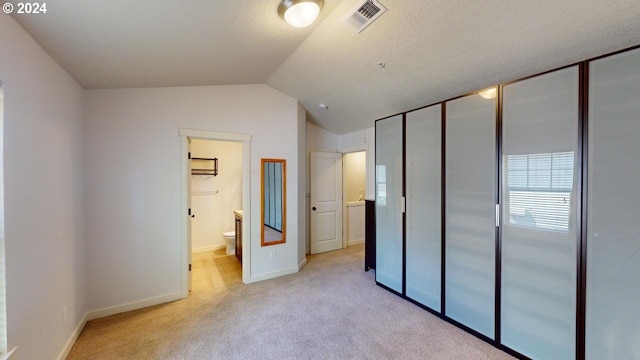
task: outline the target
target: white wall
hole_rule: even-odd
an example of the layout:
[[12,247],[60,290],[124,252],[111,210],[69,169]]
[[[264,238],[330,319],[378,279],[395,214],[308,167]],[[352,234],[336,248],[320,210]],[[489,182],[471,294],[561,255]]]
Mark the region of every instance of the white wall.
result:
[[[20,346],[11,359],[56,359],[83,317],[86,309],[85,268],[83,225],[85,221],[82,194],[82,161],[83,153],[82,126],[83,90],[8,15],[0,14],[0,77],[4,84],[4,179],[6,274],[8,338],[8,347]],[[67,307],[66,322],[63,323],[62,308]]]
[[374,199],[375,197],[374,191],[375,171],[375,132],[373,127],[371,128],[338,136],[338,152],[346,153],[361,150],[366,150],[366,170],[367,174],[366,185],[366,199]]
[[[307,150],[306,157],[306,174],[309,174],[309,169],[310,153],[313,151],[338,152],[338,136],[311,123],[307,123],[306,132],[306,146]],[[310,188],[310,183],[307,175],[306,190],[306,194],[309,194]]]
[[[179,129],[184,128],[251,135],[251,220],[250,228],[251,248],[251,280],[258,280],[298,271],[298,217],[302,209],[298,209],[298,174],[299,154],[298,144],[299,110],[297,101],[265,85],[242,85],[169,88],[94,90],[86,92],[87,123],[86,168],[87,197],[88,237],[87,257],[88,269],[88,307],[93,310],[161,296],[175,296],[181,292],[180,254],[182,250],[180,224],[184,211],[180,206],[180,144]],[[266,247],[260,247],[260,158],[281,158],[287,160],[287,243]],[[268,253],[276,249],[276,257],[272,260]]]
[[347,246],[348,246],[364,242],[365,238],[365,210],[364,201],[360,201],[358,202],[348,202],[345,208],[346,218],[346,226]]
[[366,177],[366,152],[364,151],[358,152],[348,153],[343,156],[343,177],[344,181],[343,184],[344,192],[343,194],[344,202],[348,202],[361,201],[365,197]]
[[1,80],[0,81],[0,353],[4,353],[8,352],[7,345],[6,310],[5,281],[5,252],[4,248],[5,244],[4,229],[5,224],[4,201],[4,166],[3,161],[4,157],[3,152],[4,147],[3,144],[3,129],[4,117],[3,94],[3,90]]
[[[192,220],[192,252],[205,251],[226,246],[222,234],[226,231],[235,231],[235,221],[234,210],[242,210],[242,142],[217,141],[193,139],[191,143],[191,151],[192,157],[207,158],[218,158],[219,170],[217,176],[209,175],[191,175],[191,205],[192,211],[195,216]],[[192,161],[192,165],[197,166],[200,161]]]

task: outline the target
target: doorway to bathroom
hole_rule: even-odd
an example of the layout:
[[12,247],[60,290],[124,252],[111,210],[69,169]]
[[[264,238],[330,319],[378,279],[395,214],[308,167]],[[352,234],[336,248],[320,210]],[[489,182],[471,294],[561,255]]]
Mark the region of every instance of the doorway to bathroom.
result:
[[250,235],[248,228],[250,213],[249,188],[249,152],[250,136],[196,130],[180,129],[182,162],[181,201],[184,210],[183,225],[183,246],[182,262],[185,266],[182,270],[182,294],[185,298],[190,292],[223,291],[229,286],[243,282],[248,283],[250,271],[250,249],[242,244],[250,244]]
[[192,291],[208,291],[214,288],[226,287],[242,281],[241,255],[240,246],[236,247],[236,241],[240,239],[235,232],[236,219],[242,220],[242,144],[238,142],[198,139],[191,139],[191,215]]
[[344,248],[351,246],[364,243],[365,239],[365,207],[366,185],[366,151],[357,151],[343,154],[343,194],[344,238]]

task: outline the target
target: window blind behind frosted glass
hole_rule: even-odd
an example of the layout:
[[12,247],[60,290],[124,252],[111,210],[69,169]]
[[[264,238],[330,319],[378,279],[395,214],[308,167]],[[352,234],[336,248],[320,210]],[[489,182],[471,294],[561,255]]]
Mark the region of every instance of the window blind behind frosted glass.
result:
[[504,86],[503,99],[502,212],[501,321],[501,343],[533,359],[575,359],[576,336],[577,208],[578,195],[576,186],[580,175],[575,167],[577,163],[579,86],[579,68],[574,66]]
[[640,289],[638,277],[640,273],[640,235],[638,229],[640,214],[640,189],[638,185],[640,173],[640,50],[638,49],[591,62],[589,66],[589,128],[587,232],[586,358],[590,360],[611,359],[640,359]]

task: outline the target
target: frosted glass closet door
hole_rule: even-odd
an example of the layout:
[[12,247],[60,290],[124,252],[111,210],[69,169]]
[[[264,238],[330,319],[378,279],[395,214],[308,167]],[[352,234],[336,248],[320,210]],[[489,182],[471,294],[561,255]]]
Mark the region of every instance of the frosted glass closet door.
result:
[[495,316],[495,251],[496,239],[495,216],[496,190],[496,99],[485,99],[479,95],[472,95],[446,103],[446,193],[445,222],[446,260],[445,285],[446,302],[445,315],[490,338],[494,338]]
[[403,253],[402,212],[401,205],[403,185],[402,163],[403,155],[403,126],[402,115],[377,121],[375,129],[376,141],[376,182],[375,186],[376,226],[376,281],[399,293],[403,291]]
[[533,359],[575,359],[576,319],[577,205],[580,200],[576,188],[579,177],[577,151],[578,136],[579,70],[576,66],[515,83],[504,87],[503,104],[502,208],[501,339],[503,344]]
[[640,224],[640,80],[640,50],[635,50],[591,62],[589,70],[589,122],[587,236],[587,265],[586,358],[591,360],[610,359],[640,359]]
[[408,113],[406,119],[406,260],[406,296],[436,311],[440,311],[441,293],[441,138],[441,106],[437,105]]

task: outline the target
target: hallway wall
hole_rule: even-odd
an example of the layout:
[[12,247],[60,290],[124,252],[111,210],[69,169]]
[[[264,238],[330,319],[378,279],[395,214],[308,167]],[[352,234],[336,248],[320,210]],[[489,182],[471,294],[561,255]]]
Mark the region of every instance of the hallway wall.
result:
[[[242,235],[251,245],[250,272],[251,282],[298,271],[298,205],[298,186],[305,183],[298,178],[298,165],[304,166],[304,160],[298,158],[298,101],[265,85],[238,85],[165,88],[90,90],[86,91],[87,137],[85,182],[100,191],[87,192],[88,240],[87,248],[88,308],[96,310],[142,301],[148,303],[167,301],[178,297],[181,292],[181,216],[185,210],[180,207],[180,128],[251,135],[250,154],[251,221],[249,234]],[[260,247],[260,191],[260,170],[260,158],[287,158],[287,243],[268,247]],[[270,250],[276,250],[275,258],[270,257]]]
[[82,165],[83,153],[83,89],[9,16],[0,12],[0,79],[3,83],[4,95],[4,120],[2,125],[4,188],[4,226],[0,226],[0,238],[4,230],[5,259],[8,348],[19,347],[10,360],[56,359],[85,314],[86,306],[85,274],[86,270],[83,198]]

